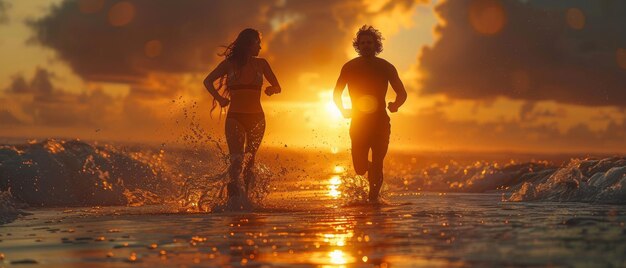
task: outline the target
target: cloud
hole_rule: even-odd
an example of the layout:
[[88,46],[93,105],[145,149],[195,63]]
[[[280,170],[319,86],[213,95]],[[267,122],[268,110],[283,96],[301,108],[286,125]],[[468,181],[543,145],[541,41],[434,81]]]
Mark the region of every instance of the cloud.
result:
[[[400,144],[417,144],[421,149],[436,150],[504,151],[508,150],[534,152],[623,152],[626,147],[626,143],[623,138],[626,134],[626,120],[612,121],[606,129],[593,130],[585,123],[579,123],[563,131],[553,122],[540,123],[527,121],[522,119],[505,119],[487,122],[481,122],[474,120],[453,120],[444,113],[435,109],[421,111],[415,115],[408,117],[397,117],[392,120],[392,136],[401,140]],[[390,145],[399,144],[392,140]],[[401,122],[419,122],[411,124]]]
[[[111,121],[114,114],[112,110],[117,100],[98,89],[77,94],[64,91],[65,90],[55,88],[52,81],[55,76],[51,72],[44,68],[37,68],[33,76],[29,81],[22,75],[17,75],[13,77],[10,86],[3,91],[7,97],[5,101],[11,100],[12,106],[17,106],[18,111],[13,111],[27,116],[34,125],[45,126],[58,126],[62,127],[73,126],[96,126]],[[0,119],[3,123],[16,123],[9,111],[4,111]]]
[[152,73],[156,72],[169,74],[199,72],[207,73],[215,66],[218,52],[222,51],[221,45],[226,45],[235,38],[237,33],[247,27],[259,29],[264,35],[262,57],[268,57],[280,80],[295,87],[298,76],[303,72],[315,72],[332,80],[347,57],[345,48],[350,47],[350,40],[358,26],[370,22],[373,17],[393,11],[396,7],[408,10],[412,5],[426,1],[390,1],[371,11],[370,2],[361,0],[285,1],[272,0],[258,1],[189,1],[175,2],[167,0],[119,1],[85,0],[77,1],[67,0],[51,8],[50,14],[29,23],[34,32],[33,41],[56,51],[59,58],[68,63],[72,70],[82,78],[89,81],[119,82],[139,85]]
[[12,77],[12,81],[8,88],[4,90],[11,93],[30,93],[38,95],[50,95],[53,90],[51,79],[54,75],[46,69],[38,67],[35,71],[33,78],[28,83],[23,75],[17,75]]
[[145,1],[105,1],[87,0],[83,1],[65,1],[53,7],[48,15],[29,23],[35,32],[34,40],[44,46],[53,48],[61,59],[68,62],[73,71],[86,80],[95,81],[112,81],[132,83],[142,79],[151,71],[172,72],[186,72],[207,70],[217,51],[216,47],[224,44],[238,31],[247,26],[257,26],[262,21],[270,1],[189,1],[177,2],[165,0]]
[[525,102],[520,109],[519,116],[521,120],[533,122],[540,118],[544,118],[549,117],[547,118],[563,117],[565,112],[562,110],[552,110],[544,108],[539,110],[535,102]]
[[0,110],[0,125],[5,125],[3,126],[12,125],[20,125],[24,123],[16,117],[10,112],[6,110]]
[[419,61],[422,75],[422,94],[444,94],[451,98],[468,99],[488,99],[500,96],[524,100],[553,100],[558,102],[591,106],[626,106],[626,69],[619,67],[622,61],[626,67],[626,57],[620,58],[620,48],[626,47],[626,25],[622,22],[626,13],[626,3],[622,1],[572,1],[554,2],[503,0],[460,0],[444,2],[436,8],[443,21],[435,28],[440,39],[431,47],[424,47]]

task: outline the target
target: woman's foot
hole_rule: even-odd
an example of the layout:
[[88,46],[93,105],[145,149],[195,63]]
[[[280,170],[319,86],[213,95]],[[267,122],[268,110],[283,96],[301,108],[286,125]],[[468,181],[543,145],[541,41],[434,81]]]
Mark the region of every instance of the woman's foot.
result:
[[238,197],[242,195],[242,191],[238,183],[232,181],[227,184],[227,195],[229,199],[233,197]]
[[244,190],[246,194],[248,194],[253,183],[255,178],[255,173],[250,170],[246,170],[246,172],[244,172]]

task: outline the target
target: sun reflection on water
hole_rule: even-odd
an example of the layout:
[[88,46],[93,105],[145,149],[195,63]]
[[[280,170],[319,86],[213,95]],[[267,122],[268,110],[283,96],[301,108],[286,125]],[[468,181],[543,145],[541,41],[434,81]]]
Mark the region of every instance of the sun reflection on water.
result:
[[326,243],[327,243],[332,246],[337,246],[342,247],[346,245],[347,240],[348,240],[354,236],[354,234],[351,230],[346,233],[335,233],[323,234],[324,239],[322,240]]
[[338,190],[342,182],[339,176],[338,175],[334,175],[329,179],[328,184],[329,191],[328,194],[329,196],[335,199],[339,198],[341,196],[341,192]]
[[341,250],[337,249],[330,252],[329,251],[330,262],[333,264],[345,264],[349,261],[347,261],[345,253]]
[[344,167],[339,165],[336,165],[333,169],[334,173],[338,174],[343,173],[346,171]]

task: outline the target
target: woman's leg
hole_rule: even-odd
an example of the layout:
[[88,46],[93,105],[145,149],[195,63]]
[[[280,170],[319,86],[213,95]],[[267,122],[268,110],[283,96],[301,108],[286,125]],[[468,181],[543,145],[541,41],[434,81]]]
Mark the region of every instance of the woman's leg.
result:
[[263,138],[266,126],[264,115],[260,114],[261,115],[255,115],[255,121],[251,128],[247,129],[246,134],[246,147],[245,149],[246,153],[249,157],[244,170],[244,181],[245,191],[248,192],[250,184],[252,180],[254,175],[253,170],[255,162],[255,157]]
[[228,197],[240,195],[239,182],[239,176],[241,173],[243,162],[243,157],[245,138],[245,130],[242,124],[235,118],[227,117],[225,125],[225,131],[227,143],[228,144],[230,161],[229,172],[230,180],[227,187]]

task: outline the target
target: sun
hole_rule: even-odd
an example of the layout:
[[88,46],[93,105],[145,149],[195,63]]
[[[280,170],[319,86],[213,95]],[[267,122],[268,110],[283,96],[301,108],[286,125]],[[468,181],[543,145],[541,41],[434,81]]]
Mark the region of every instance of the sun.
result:
[[[322,112],[326,114],[328,118],[334,121],[340,121],[345,118],[343,116],[338,108],[335,104],[333,98],[333,90],[325,90],[319,93],[320,100],[320,104],[324,107]],[[343,102],[346,109],[350,109],[350,101],[349,97],[345,96],[345,92],[343,97],[342,95]]]
[[326,111],[330,116],[333,119],[338,120],[336,119],[340,119],[343,117],[340,111],[332,100],[328,100],[325,105]]

